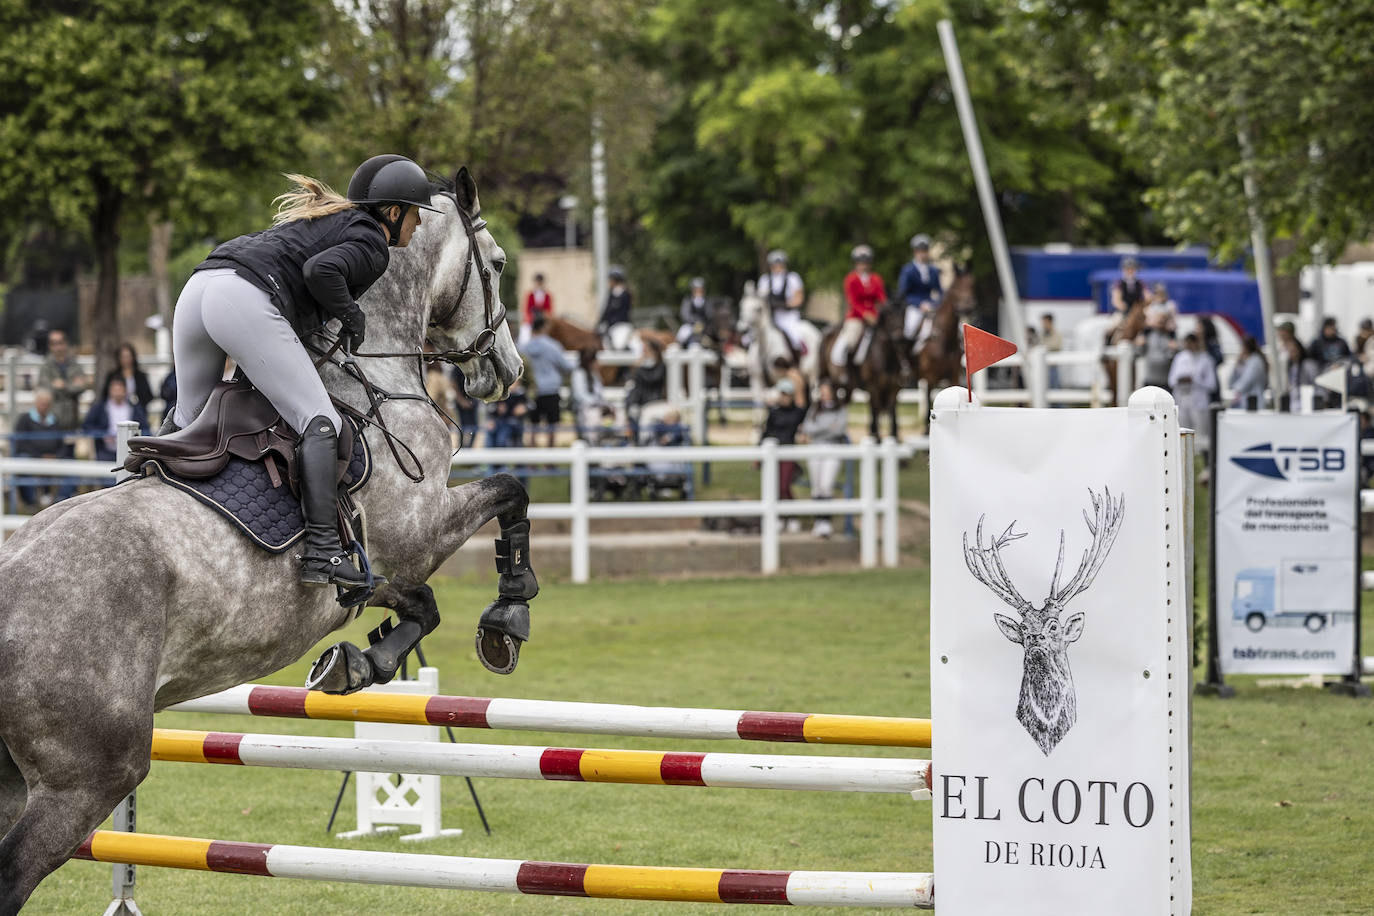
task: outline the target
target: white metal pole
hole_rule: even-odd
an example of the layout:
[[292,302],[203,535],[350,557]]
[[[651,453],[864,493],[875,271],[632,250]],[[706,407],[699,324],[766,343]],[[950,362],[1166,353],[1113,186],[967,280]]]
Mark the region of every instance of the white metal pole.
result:
[[1012,340],[1023,353],[1026,348],[1025,322],[1000,216],[997,206],[952,24],[949,20],[939,20],[937,27],[944,54],[951,86],[959,116],[1002,292],[1000,318],[1002,335]]
[[864,437],[861,443],[860,474],[861,525],[860,530],[860,558],[862,568],[874,568],[877,564],[877,443],[872,437]]
[[123,469],[123,465],[128,455],[128,439],[139,434],[139,424],[135,421],[123,421],[118,424],[116,440],[116,459],[119,465],[115,475],[117,481],[121,481],[131,476],[129,472]]
[[680,409],[684,404],[682,367],[686,351],[676,347],[672,347],[664,351],[663,356],[666,380],[665,398],[675,407]]
[[1251,230],[1252,246],[1265,336],[1264,343],[1268,359],[1270,388],[1276,399],[1280,388],[1279,366],[1274,325],[1275,304],[1274,299],[1273,273],[1269,250],[1266,226],[1260,209],[1258,191],[1253,170],[1253,149],[1249,133],[1248,120],[1242,115],[1238,138],[1241,149],[1243,166],[1243,184]]
[[[704,369],[706,360],[710,357],[709,351],[699,349],[689,351],[687,394],[691,409],[691,427],[694,444],[704,444],[706,440],[707,406],[707,394]],[[722,368],[722,379],[725,372]]]
[[585,440],[578,439],[571,446],[573,454],[570,469],[570,501],[572,505],[571,534],[571,578],[574,583],[585,583],[589,581],[589,556],[590,552],[588,508],[589,502],[589,463],[587,453],[588,446]]
[[899,453],[897,440],[891,437],[884,439],[881,447],[882,457],[882,496],[883,508],[882,557],[883,565],[889,568],[896,568],[899,564]]
[[1023,363],[1031,408],[1048,408],[1048,369],[1046,348],[1041,344],[1029,348],[1026,352],[1026,358]]
[[593,207],[593,249],[596,274],[595,282],[596,298],[594,314],[598,315],[605,304],[608,290],[609,250],[609,241],[606,200],[607,185],[605,163],[605,149],[602,137],[602,116],[597,112],[592,115],[592,143],[591,156]]
[[762,512],[760,524],[761,544],[761,572],[766,575],[774,574],[779,569],[779,466],[776,439],[768,438],[762,442],[763,456],[761,462],[761,492]]

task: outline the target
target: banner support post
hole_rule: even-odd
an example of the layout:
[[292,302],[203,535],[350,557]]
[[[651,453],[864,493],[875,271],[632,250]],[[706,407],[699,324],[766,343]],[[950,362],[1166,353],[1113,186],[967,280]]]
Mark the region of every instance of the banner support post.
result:
[[1235,688],[1224,683],[1220,662],[1219,631],[1217,613],[1216,557],[1217,507],[1216,492],[1218,441],[1218,417],[1223,407],[1214,404],[1209,415],[1210,435],[1208,460],[1209,476],[1209,500],[1207,626],[1207,667],[1205,680],[1195,686],[1195,693],[1201,695],[1213,695],[1224,699],[1235,697]]

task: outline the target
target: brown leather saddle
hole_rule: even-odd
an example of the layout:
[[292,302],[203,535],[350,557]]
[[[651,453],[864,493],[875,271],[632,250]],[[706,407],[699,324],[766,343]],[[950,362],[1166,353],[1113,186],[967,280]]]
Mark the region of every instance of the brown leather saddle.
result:
[[[145,462],[155,460],[174,475],[191,479],[211,478],[223,471],[232,457],[265,464],[274,488],[288,481],[293,491],[298,491],[296,448],[299,438],[266,398],[245,379],[240,377],[216,385],[199,415],[184,429],[168,435],[131,437],[128,442],[129,452],[124,467],[135,474],[142,474]],[[339,436],[338,480],[342,480],[353,452],[353,426],[345,422]]]

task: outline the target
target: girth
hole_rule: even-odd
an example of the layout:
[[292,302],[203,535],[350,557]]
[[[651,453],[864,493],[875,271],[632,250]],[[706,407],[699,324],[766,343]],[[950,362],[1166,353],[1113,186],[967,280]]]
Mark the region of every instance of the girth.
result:
[[[140,475],[146,462],[156,460],[174,475],[190,479],[211,478],[223,471],[231,457],[263,462],[275,487],[298,478],[296,470],[296,446],[299,438],[266,398],[245,379],[240,377],[216,385],[201,412],[186,428],[170,435],[130,437],[125,469]],[[339,476],[341,480],[352,454],[353,425],[345,423],[339,433]]]

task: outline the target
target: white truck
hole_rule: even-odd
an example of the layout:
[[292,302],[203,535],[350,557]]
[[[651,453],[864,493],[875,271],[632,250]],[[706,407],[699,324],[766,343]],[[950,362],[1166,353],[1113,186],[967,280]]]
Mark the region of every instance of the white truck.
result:
[[1315,634],[1344,617],[1353,621],[1357,571],[1352,560],[1306,560],[1282,560],[1277,567],[1242,568],[1235,576],[1232,601],[1233,621],[1242,622],[1251,632],[1258,632],[1268,625],[1301,625]]

